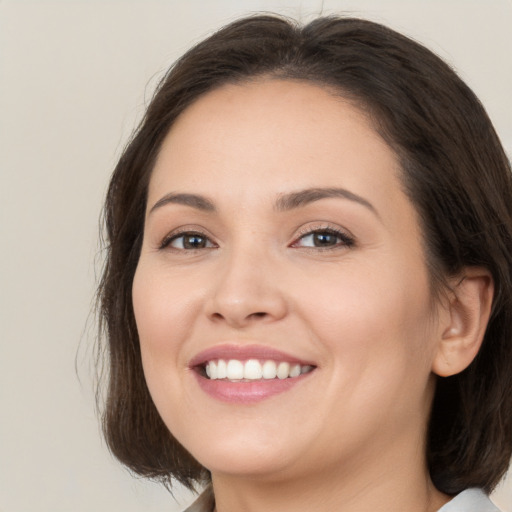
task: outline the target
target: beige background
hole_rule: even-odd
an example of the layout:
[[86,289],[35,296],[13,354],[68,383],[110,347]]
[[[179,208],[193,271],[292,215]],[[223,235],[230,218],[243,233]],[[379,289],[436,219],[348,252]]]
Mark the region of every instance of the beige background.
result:
[[[382,21],[422,41],[453,64],[485,103],[508,152],[512,154],[512,0],[378,1],[322,1],[193,0],[173,1],[0,0],[0,259],[0,512],[180,511],[166,490],[133,478],[110,457],[100,438],[93,400],[90,358],[94,328],[87,324],[95,282],[94,260],[98,257],[97,230],[100,207],[108,177],[161,72],[188,47],[215,28],[247,12],[266,10],[276,11],[306,20],[321,12],[343,11]],[[494,495],[505,512],[512,512],[512,477]],[[76,351],[81,383],[74,372]]]

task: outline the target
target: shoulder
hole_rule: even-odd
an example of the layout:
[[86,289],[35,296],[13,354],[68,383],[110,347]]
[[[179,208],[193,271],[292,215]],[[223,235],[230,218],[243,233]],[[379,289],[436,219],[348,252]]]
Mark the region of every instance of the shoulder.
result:
[[184,512],[214,512],[215,504],[212,486],[208,486],[201,494]]
[[498,509],[481,489],[474,488],[470,488],[457,495],[449,502],[441,508],[438,512],[500,512]]

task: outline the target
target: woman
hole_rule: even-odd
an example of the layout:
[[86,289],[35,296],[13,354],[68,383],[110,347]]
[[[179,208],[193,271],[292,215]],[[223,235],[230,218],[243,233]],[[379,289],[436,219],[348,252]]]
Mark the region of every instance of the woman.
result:
[[512,215],[512,183],[510,165],[480,102],[445,63],[420,45],[380,25],[351,18],[321,18],[303,27],[274,16],[257,16],[234,22],[198,45],[181,58],[162,81],[135,136],[126,149],[112,177],[105,208],[109,253],[99,292],[102,320],[110,357],[110,377],[103,429],[113,454],[136,473],[170,485],[173,478],[191,488],[199,483],[209,487],[190,511],[273,510],[414,511],[496,511],[487,497],[507,469],[512,451]]

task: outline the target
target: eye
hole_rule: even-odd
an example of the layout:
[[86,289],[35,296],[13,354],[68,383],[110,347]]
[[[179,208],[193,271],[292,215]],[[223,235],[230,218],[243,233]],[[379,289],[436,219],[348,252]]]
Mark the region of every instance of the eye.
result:
[[345,233],[331,228],[327,229],[322,229],[314,230],[302,235],[297,241],[292,244],[293,247],[320,248],[328,249],[342,247],[350,247],[354,245],[354,239]]
[[161,245],[161,249],[169,247],[176,250],[197,250],[215,247],[215,245],[208,237],[201,233],[197,232],[185,232],[182,233],[171,235],[165,238]]

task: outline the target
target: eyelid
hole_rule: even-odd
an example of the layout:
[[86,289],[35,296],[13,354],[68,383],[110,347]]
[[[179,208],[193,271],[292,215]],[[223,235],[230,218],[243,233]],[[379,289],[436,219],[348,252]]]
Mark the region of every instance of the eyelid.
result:
[[[165,235],[158,245],[159,250],[168,249],[173,249],[177,251],[185,251],[185,249],[180,249],[169,247],[172,241],[182,236],[189,235],[197,235],[203,237],[209,241],[214,247],[208,247],[196,250],[201,250],[213,248],[218,247],[218,244],[213,240],[213,236],[208,233],[206,229],[196,226],[182,226],[171,231]],[[189,253],[195,249],[186,249]]]
[[[298,247],[298,242],[305,237],[317,233],[325,232],[335,235],[341,239],[341,242],[333,246],[327,247],[303,247],[304,249],[323,250],[331,250],[343,248],[348,248],[354,246],[356,241],[354,236],[346,229],[336,225],[326,222],[311,224],[301,227],[293,238],[293,242],[288,246],[293,247]],[[171,231],[164,236],[158,245],[158,250],[169,249],[173,249],[177,251],[182,251],[193,252],[195,249],[182,249],[169,247],[172,242],[181,236],[190,235],[197,235],[206,239],[212,246],[196,249],[197,250],[201,250],[219,247],[218,243],[214,241],[214,237],[205,229],[196,225],[182,226]]]
[[328,223],[321,223],[306,226],[301,228],[290,245],[292,247],[297,246],[296,244],[305,237],[317,233],[329,233],[337,236],[342,240],[342,244],[338,244],[328,247],[304,247],[305,249],[320,250],[331,250],[338,249],[341,247],[348,248],[353,247],[356,243],[355,237],[347,230],[339,226]]

